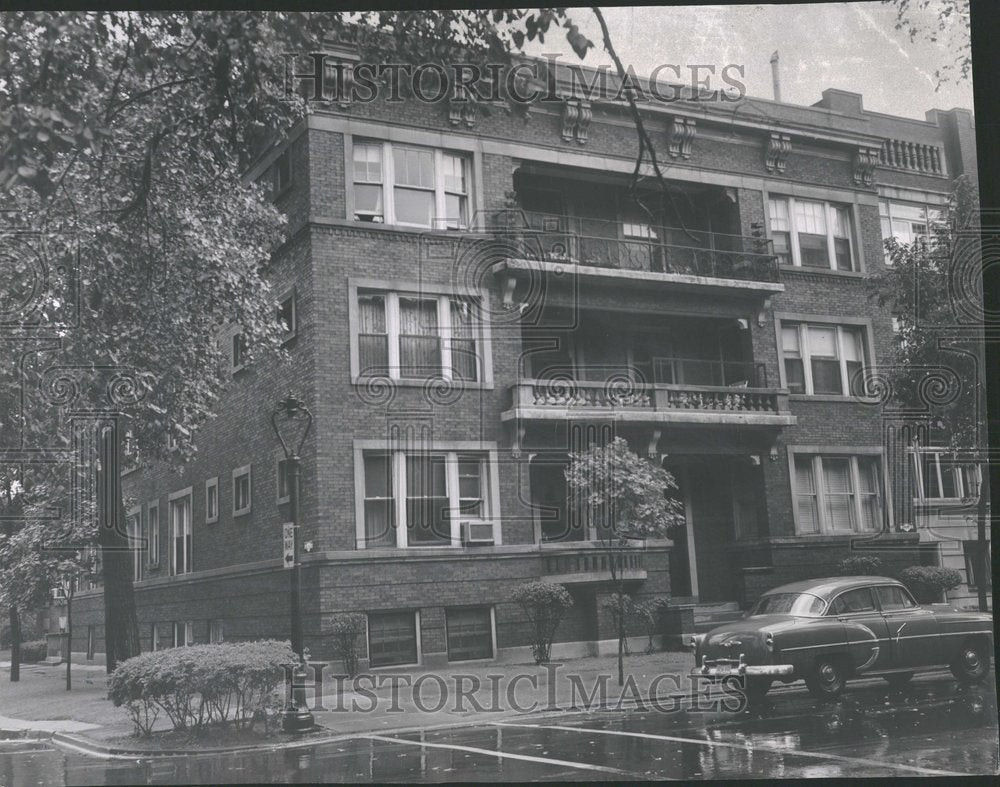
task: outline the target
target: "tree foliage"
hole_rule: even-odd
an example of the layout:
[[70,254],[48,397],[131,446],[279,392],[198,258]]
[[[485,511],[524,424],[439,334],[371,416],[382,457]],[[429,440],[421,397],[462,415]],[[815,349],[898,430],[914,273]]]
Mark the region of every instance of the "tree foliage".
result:
[[907,33],[911,41],[919,39],[944,43],[953,60],[936,70],[934,76],[938,87],[949,81],[957,82],[970,79],[972,71],[970,11],[970,0],[882,0],[896,7],[896,29]]

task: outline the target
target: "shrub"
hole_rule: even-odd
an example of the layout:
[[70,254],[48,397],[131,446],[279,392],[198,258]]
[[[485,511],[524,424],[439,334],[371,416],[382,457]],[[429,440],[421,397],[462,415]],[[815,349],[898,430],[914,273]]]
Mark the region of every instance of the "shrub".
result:
[[342,660],[345,672],[349,678],[357,674],[359,656],[358,639],[365,632],[366,620],[364,615],[355,612],[336,616],[332,624],[333,650],[336,657]]
[[23,662],[28,663],[39,662],[44,661],[47,657],[47,644],[45,640],[35,640],[21,643],[21,658]]
[[143,654],[122,662],[108,678],[108,696],[116,706],[125,706],[138,734],[149,735],[161,711],[167,715],[176,731],[192,728],[200,730],[209,723],[228,724],[231,720],[238,729],[252,725],[254,718],[268,709],[273,694],[283,679],[283,666],[294,661],[295,656],[288,643],[265,640],[245,643],[224,643],[177,648]]
[[648,655],[654,651],[653,637],[660,631],[660,619],[662,610],[667,606],[669,598],[657,596],[640,602],[633,602],[632,609],[633,617],[637,619],[647,635],[647,643],[645,651]]
[[521,606],[532,628],[532,654],[537,664],[549,662],[552,641],[559,624],[566,612],[573,604],[571,596],[562,585],[540,581],[524,583],[516,588],[511,599]]
[[837,574],[841,576],[872,575],[880,575],[883,571],[883,564],[880,558],[873,556],[855,556],[843,559],[838,563],[836,568]]
[[962,581],[962,576],[957,570],[930,566],[912,566],[902,570],[899,574],[899,578],[907,587],[919,603],[926,604],[939,602],[943,593],[960,585]]

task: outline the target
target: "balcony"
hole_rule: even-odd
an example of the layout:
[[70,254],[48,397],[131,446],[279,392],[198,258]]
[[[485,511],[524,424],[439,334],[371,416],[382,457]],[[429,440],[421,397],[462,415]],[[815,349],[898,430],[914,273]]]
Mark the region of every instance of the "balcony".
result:
[[612,581],[611,565],[614,560],[617,577],[623,581],[641,581],[648,577],[644,568],[643,553],[639,548],[623,548],[619,550],[610,551],[589,545],[569,547],[546,545],[543,554],[543,571],[546,581],[562,584],[591,584]]
[[526,379],[511,387],[510,407],[502,414],[503,420],[549,420],[586,419],[601,420],[612,419],[625,422],[710,424],[764,426],[792,426],[796,420],[789,410],[787,391],[782,389],[752,388],[743,385],[639,384],[618,377],[604,382],[585,382],[562,378],[546,379]]
[[693,285],[711,285],[770,293],[783,291],[778,264],[769,239],[673,227],[565,216],[512,209],[494,212],[487,217],[487,231],[521,248],[521,253],[506,260],[507,270],[560,270],[570,263],[579,275],[598,278]]

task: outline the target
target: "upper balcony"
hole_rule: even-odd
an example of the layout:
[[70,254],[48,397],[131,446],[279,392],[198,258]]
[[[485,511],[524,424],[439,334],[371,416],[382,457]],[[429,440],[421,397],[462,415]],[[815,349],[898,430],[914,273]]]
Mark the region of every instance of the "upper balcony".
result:
[[499,268],[521,277],[539,271],[564,272],[569,264],[577,277],[600,284],[706,289],[762,297],[784,290],[772,244],[760,227],[753,236],[741,235],[740,209],[734,191],[702,184],[669,184],[669,190],[633,190],[627,180],[604,173],[557,168],[541,170],[524,165],[514,174],[514,198],[505,209],[488,212],[482,219],[483,230],[502,238],[513,248]]

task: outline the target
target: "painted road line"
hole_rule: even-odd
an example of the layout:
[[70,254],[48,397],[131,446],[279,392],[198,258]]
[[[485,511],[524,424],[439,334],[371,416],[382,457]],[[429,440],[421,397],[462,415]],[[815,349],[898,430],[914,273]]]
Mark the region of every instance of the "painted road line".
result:
[[[511,759],[556,766],[595,771],[634,778],[649,779],[648,774],[637,773],[611,767],[578,762],[515,753],[454,744],[432,743],[380,735],[362,735],[361,737],[377,741],[398,744],[406,744],[423,747],[455,750],[478,754],[490,755],[498,758]],[[534,726],[532,725],[512,725],[516,726]]]
[[661,735],[646,733],[596,729],[588,727],[576,727],[553,725],[522,724],[503,722],[490,722],[495,726],[533,728],[559,730],[571,732],[617,736],[696,744],[704,746],[738,749],[746,751],[751,750],[756,753],[770,752],[780,755],[843,762],[849,764],[879,767],[935,776],[968,776],[971,774],[908,765],[882,760],[875,760],[794,749],[784,749],[771,746],[759,746],[703,739]]

